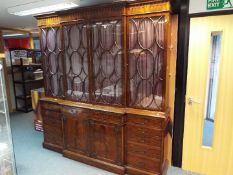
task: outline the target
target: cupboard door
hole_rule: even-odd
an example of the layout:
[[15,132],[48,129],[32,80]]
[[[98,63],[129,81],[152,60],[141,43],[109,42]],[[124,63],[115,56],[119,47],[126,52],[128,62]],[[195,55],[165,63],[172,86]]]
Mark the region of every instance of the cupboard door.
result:
[[63,27],[64,39],[64,44],[65,48],[64,51],[64,55],[66,70],[66,76],[67,88],[66,95],[67,99],[69,99],[82,102],[88,102],[89,100],[89,63],[88,42],[89,44],[88,37],[89,39],[88,32],[88,25],[84,23],[79,23],[77,24],[67,25]]
[[41,31],[41,46],[43,57],[43,68],[45,83],[45,92],[46,96],[57,97],[63,97],[64,95],[63,82],[63,71],[62,54],[61,33],[61,28],[57,26],[58,27],[53,26],[55,27],[42,28]]
[[109,104],[122,105],[123,88],[122,84],[123,70],[124,72],[123,65],[123,47],[122,45],[123,41],[122,20],[109,20],[107,21],[100,21],[92,23],[91,28],[92,36],[91,40],[92,44],[91,53],[93,69],[93,85],[92,89],[93,93],[93,99],[95,103]]
[[41,111],[43,120],[44,139],[44,143],[47,144],[54,145],[55,147],[59,147],[61,150],[63,146],[63,137],[62,124],[61,113],[53,111],[47,110],[43,110]]
[[91,145],[91,157],[111,163],[119,165],[123,165],[123,148],[122,150],[123,142],[122,138],[123,136],[123,127],[121,124],[117,124],[107,123],[90,119],[89,120],[90,133]]
[[64,140],[65,142],[64,146],[66,150],[67,149],[71,151],[76,151],[76,142],[75,144],[76,138],[75,133],[76,127],[75,129],[76,123],[77,120],[75,118],[63,116],[64,126]]
[[65,149],[82,154],[86,154],[88,153],[87,144],[87,123],[86,116],[81,113],[78,113],[77,116],[68,115],[63,113],[64,129],[64,135],[65,145]]
[[164,85],[165,83],[165,71],[166,65],[165,57],[166,59],[165,34],[165,16],[146,16],[144,17],[139,17],[129,18],[128,25],[128,38],[129,48],[128,53],[129,75],[129,106],[133,107],[149,109],[156,110],[162,110],[163,108],[165,89]]

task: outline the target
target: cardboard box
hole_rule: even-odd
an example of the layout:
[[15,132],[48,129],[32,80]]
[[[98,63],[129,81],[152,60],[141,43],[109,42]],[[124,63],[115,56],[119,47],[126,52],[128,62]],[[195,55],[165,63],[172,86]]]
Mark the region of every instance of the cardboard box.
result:
[[33,111],[34,113],[34,126],[35,130],[39,131],[43,131],[43,125],[41,113],[41,109],[40,105],[39,100],[45,96],[44,89],[42,88],[39,89],[31,90],[32,104]]

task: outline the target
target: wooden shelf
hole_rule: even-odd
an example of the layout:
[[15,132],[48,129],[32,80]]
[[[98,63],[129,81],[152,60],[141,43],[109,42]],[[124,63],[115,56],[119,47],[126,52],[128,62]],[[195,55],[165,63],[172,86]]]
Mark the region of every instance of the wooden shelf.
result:
[[31,64],[27,65],[12,65],[13,68],[26,67],[42,67],[42,64]]
[[21,95],[17,96],[16,95],[16,99],[22,99],[20,100],[30,99],[32,97],[29,95],[25,96]]
[[27,80],[23,81],[19,80],[15,80],[14,83],[21,84],[27,83],[31,83],[41,81],[44,79],[42,77],[41,79],[31,80]]
[[[27,72],[33,72],[37,69],[41,69],[42,68],[41,59],[42,54],[40,50],[31,49],[13,48],[14,49],[10,49],[10,53],[11,69],[15,98],[16,106],[16,110],[18,111],[27,112],[32,111],[32,107],[31,103],[28,102],[31,101],[31,96],[27,94],[33,89],[35,89],[43,87],[42,83],[43,81],[43,77],[39,79],[29,79]],[[32,63],[28,64],[23,64],[23,59],[26,58],[30,58],[32,59]],[[13,60],[17,58],[21,60],[20,61],[19,64],[13,64]],[[16,88],[17,85],[20,85],[21,89]],[[20,90],[23,92],[16,92]],[[22,95],[17,95],[17,94],[21,94]]]

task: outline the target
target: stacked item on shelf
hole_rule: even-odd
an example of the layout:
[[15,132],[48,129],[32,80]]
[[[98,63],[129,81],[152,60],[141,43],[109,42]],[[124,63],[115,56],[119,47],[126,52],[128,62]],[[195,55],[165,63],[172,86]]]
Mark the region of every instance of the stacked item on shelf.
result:
[[32,104],[34,119],[34,126],[35,130],[43,132],[42,118],[41,113],[41,107],[39,101],[41,98],[45,96],[44,92],[44,88],[38,88],[40,89],[31,90]]
[[43,73],[42,69],[38,69],[33,72],[34,75],[34,79],[37,80],[43,79]]

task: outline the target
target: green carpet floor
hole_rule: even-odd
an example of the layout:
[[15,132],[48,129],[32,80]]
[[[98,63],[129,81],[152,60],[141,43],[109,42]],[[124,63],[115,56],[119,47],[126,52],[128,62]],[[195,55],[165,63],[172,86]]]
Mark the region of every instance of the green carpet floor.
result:
[[[18,175],[112,175],[114,174],[100,169],[65,158],[60,154],[42,148],[43,134],[40,132],[34,130],[33,123],[32,113],[12,113],[11,116],[11,124],[15,155],[16,159],[16,164]],[[170,167],[167,174],[170,175],[190,175],[193,173],[185,172],[175,167]]]

